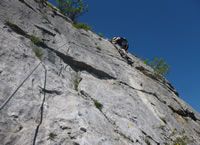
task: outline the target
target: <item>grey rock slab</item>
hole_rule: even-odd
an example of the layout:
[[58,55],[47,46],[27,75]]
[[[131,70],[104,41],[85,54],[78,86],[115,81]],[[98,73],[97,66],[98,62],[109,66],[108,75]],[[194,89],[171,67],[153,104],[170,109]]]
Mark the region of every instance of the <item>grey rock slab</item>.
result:
[[[136,56],[128,54],[134,61],[133,66],[128,65],[108,39],[101,38],[92,31],[87,31],[73,27],[71,20],[65,16],[55,7],[52,8],[48,7],[48,2],[42,3],[38,0],[0,0],[0,105],[8,98],[39,63],[42,62],[41,64],[0,111],[0,144],[19,145],[33,144],[35,138],[36,145],[141,145],[149,143],[153,145],[164,144],[174,144],[177,139],[182,139],[187,145],[196,145],[200,144],[200,115],[187,104],[179,98],[175,88],[164,78],[159,78],[155,77],[152,68],[144,64],[142,60]],[[41,39],[40,45],[34,43],[29,39],[28,35],[33,35]],[[21,29],[23,33],[8,26],[4,22],[9,22]],[[42,112],[41,105],[45,94],[45,98]],[[42,58],[38,57],[36,50],[42,54]],[[36,133],[36,127],[40,124],[37,136]],[[41,113],[43,117],[40,125]],[[46,77],[46,85],[44,88],[45,82]]]

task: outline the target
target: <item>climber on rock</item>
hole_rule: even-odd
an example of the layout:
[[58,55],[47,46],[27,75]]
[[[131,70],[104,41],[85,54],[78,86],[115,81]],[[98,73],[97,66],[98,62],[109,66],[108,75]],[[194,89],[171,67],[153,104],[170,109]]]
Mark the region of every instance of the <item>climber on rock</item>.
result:
[[129,45],[128,47],[128,43],[127,39],[126,39],[122,37],[113,37],[111,41],[114,45],[115,44],[119,45],[122,52],[123,52],[122,56],[123,55],[127,56],[127,52]]
[[129,46],[128,43],[127,39],[123,37],[113,37],[111,41],[111,43],[116,44],[121,48],[119,49],[118,50],[120,54],[123,58],[127,59],[128,63],[132,63],[131,64],[133,63],[130,57],[128,56],[127,51]]

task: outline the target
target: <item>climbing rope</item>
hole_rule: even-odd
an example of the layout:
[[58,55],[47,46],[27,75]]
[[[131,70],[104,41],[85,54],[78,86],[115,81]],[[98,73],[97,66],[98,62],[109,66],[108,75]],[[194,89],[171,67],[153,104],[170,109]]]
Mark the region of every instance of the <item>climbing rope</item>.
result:
[[0,112],[4,107],[11,99],[22,86],[28,79],[39,66],[42,62],[40,62],[30,73],[24,80],[17,88],[10,96],[6,99],[0,107]]
[[[42,124],[43,118],[44,103],[46,98],[46,94],[44,90],[44,94],[41,106],[40,107],[40,121],[36,128],[34,137],[33,141],[33,145],[37,144],[36,143],[37,136],[39,129],[40,125]],[[45,74],[44,87],[43,89],[45,90],[46,88],[47,72],[47,68],[46,70],[45,65],[43,65],[43,66],[45,70]]]

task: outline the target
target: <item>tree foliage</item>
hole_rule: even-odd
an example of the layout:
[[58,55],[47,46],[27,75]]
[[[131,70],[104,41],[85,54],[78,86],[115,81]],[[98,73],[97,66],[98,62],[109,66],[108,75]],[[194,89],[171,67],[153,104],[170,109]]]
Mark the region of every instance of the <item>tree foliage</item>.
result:
[[155,73],[160,76],[161,74],[161,76],[165,76],[169,73],[170,69],[170,66],[165,62],[164,62],[162,58],[154,58],[154,60],[153,61],[149,61],[148,59],[144,61],[144,63],[152,67],[153,68]]
[[56,0],[58,4],[58,8],[60,9],[63,14],[71,18],[72,21],[76,21],[78,17],[79,17],[86,12],[88,12],[88,5],[85,5],[85,2],[82,0]]

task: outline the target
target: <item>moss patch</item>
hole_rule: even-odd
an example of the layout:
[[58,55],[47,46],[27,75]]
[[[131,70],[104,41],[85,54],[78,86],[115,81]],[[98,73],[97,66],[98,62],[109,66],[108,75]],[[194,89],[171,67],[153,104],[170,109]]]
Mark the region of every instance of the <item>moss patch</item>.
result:
[[78,91],[79,81],[80,83],[79,78],[77,72],[74,79],[74,88],[77,92]]
[[38,37],[34,35],[29,35],[28,37],[34,44],[39,45],[42,43],[41,39]]
[[101,111],[103,107],[103,106],[99,101],[94,99],[95,100],[93,100],[96,107],[98,109]]
[[92,29],[92,27],[87,25],[88,24],[83,23],[79,23],[75,22],[71,24],[78,29],[83,29],[87,31]]

